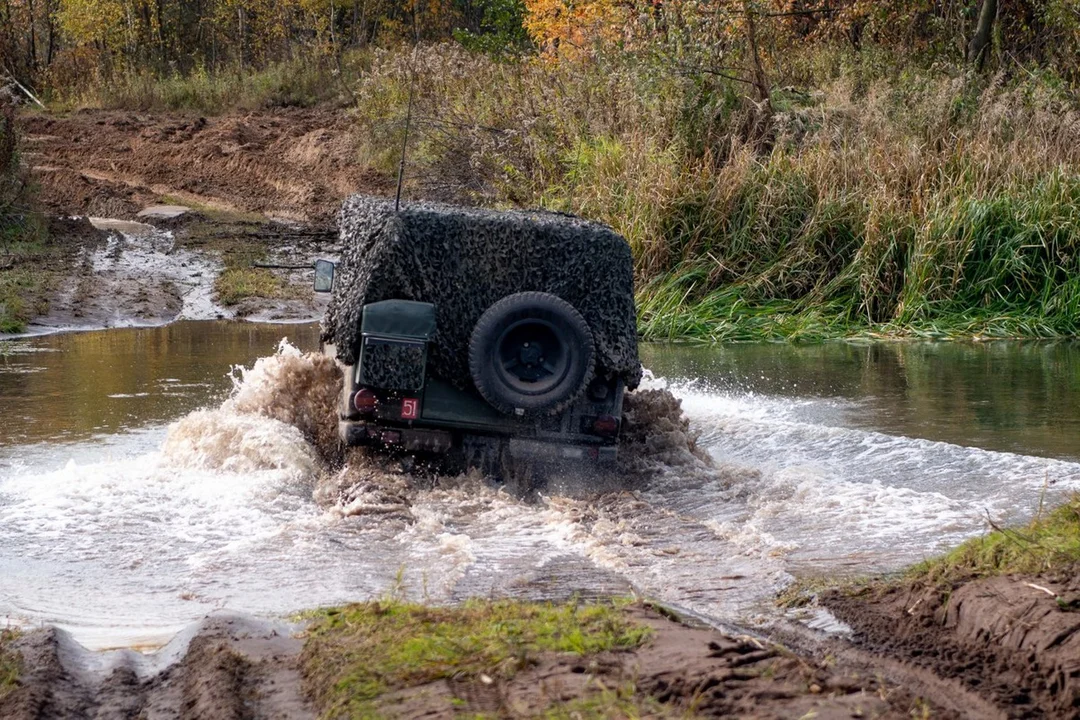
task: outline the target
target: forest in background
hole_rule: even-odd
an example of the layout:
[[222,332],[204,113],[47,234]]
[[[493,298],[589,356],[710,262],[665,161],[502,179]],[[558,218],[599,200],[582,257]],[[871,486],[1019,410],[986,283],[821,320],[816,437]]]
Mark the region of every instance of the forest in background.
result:
[[628,237],[636,258],[642,333],[647,337],[717,340],[804,339],[866,335],[1075,337],[1080,321],[1080,1],[1076,0],[643,0],[284,0],[0,0],[0,57],[4,73],[55,111],[89,107],[208,113],[291,105],[341,107],[355,118],[357,164],[394,174],[411,93],[415,104],[407,192],[410,196],[501,206],[543,206],[604,220]]

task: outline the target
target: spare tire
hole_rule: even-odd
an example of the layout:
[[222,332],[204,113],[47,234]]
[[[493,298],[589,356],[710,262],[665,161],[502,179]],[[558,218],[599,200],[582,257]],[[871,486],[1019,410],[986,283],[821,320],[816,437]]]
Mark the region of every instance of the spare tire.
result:
[[569,303],[554,295],[541,292],[523,292],[504,297],[485,310],[473,330],[469,345],[469,369],[476,387],[483,398],[503,413],[532,416],[558,413],[579,397],[594,374],[595,352],[592,334],[582,315]]

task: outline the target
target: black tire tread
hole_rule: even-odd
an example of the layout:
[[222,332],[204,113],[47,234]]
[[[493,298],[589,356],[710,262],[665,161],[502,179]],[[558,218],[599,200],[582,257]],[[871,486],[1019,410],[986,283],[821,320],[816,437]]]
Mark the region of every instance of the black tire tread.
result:
[[485,311],[474,328],[470,339],[468,360],[470,373],[478,391],[487,402],[504,414],[514,414],[517,408],[499,397],[499,393],[485,383],[484,364],[490,361],[477,339],[490,333],[493,327],[502,321],[507,313],[532,304],[553,305],[561,310],[569,321],[578,326],[583,338],[582,348],[585,358],[585,371],[576,389],[565,398],[550,406],[525,410],[525,417],[532,417],[558,414],[577,401],[591,382],[595,373],[595,346],[591,330],[581,314],[573,305],[553,294],[534,291],[527,291],[506,296],[496,302]]

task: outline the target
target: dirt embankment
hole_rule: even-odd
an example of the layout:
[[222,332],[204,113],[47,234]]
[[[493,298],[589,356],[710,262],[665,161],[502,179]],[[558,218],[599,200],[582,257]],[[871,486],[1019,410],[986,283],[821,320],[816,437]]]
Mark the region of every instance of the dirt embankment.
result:
[[40,201],[49,212],[130,219],[140,210],[163,199],[222,210],[260,213],[275,218],[321,226],[334,225],[342,199],[353,192],[387,193],[393,179],[378,175],[359,162],[353,125],[346,112],[332,110],[275,109],[210,118],[174,114],[164,115],[92,110],[59,117],[29,112],[21,118],[26,158],[40,187]]
[[[631,621],[650,628],[651,637],[637,649],[579,653],[542,652],[519,657],[511,674],[495,668],[481,672],[452,673],[444,679],[392,687],[372,707],[383,717],[450,717],[479,714],[490,717],[624,717],[642,710],[647,717],[743,717],[766,718],[906,718],[929,709],[938,717],[962,716],[927,702],[886,679],[874,668],[826,659],[802,658],[776,645],[746,636],[731,636],[703,626],[686,624],[647,607],[635,606],[626,611]],[[186,718],[205,720],[314,717],[322,710],[311,691],[312,654],[299,627],[231,615],[214,616],[150,657],[126,650],[96,656],[76,646],[62,630],[44,629],[25,634],[13,644],[22,656],[22,670],[14,691],[0,697],[0,717],[9,720],[40,720],[58,718]],[[430,666],[416,665],[414,673],[441,672],[435,659]]]
[[971,580],[949,586],[927,585],[918,582],[867,588],[857,593],[834,591],[824,597],[825,605],[854,629],[856,642],[873,653],[890,656],[927,669],[940,677],[953,679],[998,706],[1010,718],[1080,718],[1080,565],[1041,575],[1013,575]]
[[[312,296],[308,274],[251,267],[253,262],[299,266],[336,251],[337,212],[344,197],[355,192],[390,192],[390,181],[365,168],[358,160],[353,123],[344,111],[275,109],[206,119],[195,115],[92,111],[56,116],[28,111],[19,118],[24,160],[36,185],[38,206],[52,218],[46,244],[0,259],[0,272],[6,268],[26,286],[25,275],[45,268],[48,272],[21,294],[33,302],[22,302],[15,331],[29,324],[31,330],[161,324],[177,319],[248,317],[261,320],[300,320],[320,317],[323,306]],[[155,226],[107,227],[88,242],[85,231],[57,219],[73,216],[135,220]],[[138,215],[146,208],[160,204],[189,206],[195,210],[176,217]]]
[[12,647],[21,655],[21,669],[15,689],[0,697],[0,718],[7,720],[54,720],[60,718],[177,718],[196,720],[238,720],[246,718],[314,718],[314,713],[301,692],[298,656],[303,644],[291,626],[226,613],[207,619],[149,657],[129,649],[95,654],[80,647],[63,630],[47,628],[30,632],[15,640]]

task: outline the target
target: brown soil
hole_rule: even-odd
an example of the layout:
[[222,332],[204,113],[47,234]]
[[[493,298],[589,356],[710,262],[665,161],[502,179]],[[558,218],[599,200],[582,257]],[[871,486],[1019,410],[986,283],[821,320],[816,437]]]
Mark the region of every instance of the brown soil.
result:
[[855,630],[855,640],[871,652],[891,656],[928,669],[942,678],[952,678],[992,702],[1010,718],[1080,718],[1080,574],[1077,566],[1050,575],[998,577],[974,580],[948,588],[910,584],[870,587],[855,594],[833,591],[823,599],[828,608]]
[[[479,713],[516,718],[540,715],[553,706],[596,698],[604,691],[624,691],[652,716],[693,714],[708,717],[793,718],[906,718],[929,709],[938,717],[961,717],[965,715],[924,701],[873,666],[800,657],[778,646],[747,636],[727,635],[707,627],[684,624],[654,609],[639,607],[630,609],[633,619],[654,629],[653,637],[640,649],[589,656],[546,654],[508,680],[465,676],[395,691],[383,697],[378,708],[386,717],[452,717]],[[6,720],[31,720],[61,718],[188,718],[206,720],[315,717],[317,711],[303,694],[300,661],[303,640],[287,627],[230,614],[207,619],[186,648],[174,649],[175,642],[158,653],[176,652],[177,661],[156,673],[144,668],[157,659],[132,660],[132,653],[116,655],[107,661],[93,660],[60,631],[51,628],[30,632],[16,642],[23,659],[23,675],[17,690],[0,701],[0,716]]]
[[[7,720],[55,720],[65,718],[178,718],[182,720],[244,720],[258,718],[314,718],[314,714],[300,692],[300,678],[297,658],[303,642],[289,633],[288,627],[232,615],[224,615],[206,620],[175,663],[158,672],[148,671],[146,659],[131,651],[121,651],[97,657],[74,644],[62,631],[50,628],[29,632],[15,644],[22,657],[22,673],[17,690],[0,699],[0,718]],[[159,652],[165,654],[173,652],[172,644]]]
[[[352,121],[343,110],[275,109],[208,119],[180,114],[155,115],[93,110],[58,117],[29,111],[19,117],[24,157],[32,171],[40,206],[49,216],[49,262],[27,256],[0,263],[0,268],[40,264],[54,272],[58,280],[43,288],[31,325],[46,328],[88,328],[124,324],[163,324],[175,319],[193,285],[150,267],[135,279],[107,265],[91,269],[88,254],[103,244],[103,235],[84,220],[66,220],[71,216],[138,220],[137,214],[150,205],[175,202],[197,208],[174,219],[149,220],[157,228],[175,231],[176,247],[202,254],[212,266],[249,267],[253,260],[288,265],[304,264],[335,249],[337,212],[343,198],[354,192],[390,192],[390,182],[359,164]],[[273,270],[287,288],[282,297],[248,297],[227,308],[224,315],[268,321],[304,319],[321,316],[323,306],[310,294],[310,274]]]
[[138,211],[167,197],[185,204],[226,210],[262,213],[272,217],[321,225],[333,225],[342,199],[354,191],[388,193],[393,182],[359,164],[353,124],[345,111],[321,109],[276,109],[210,118],[174,114],[160,115],[92,110],[61,117],[28,112],[21,119],[26,157],[32,166],[44,207],[54,213],[131,219]]
[[388,717],[455,717],[455,712],[503,717],[537,717],[563,704],[565,710],[578,709],[579,717],[624,717],[623,712],[590,713],[583,708],[605,707],[596,694],[621,692],[649,717],[729,717],[752,718],[908,718],[925,708],[935,710],[935,717],[955,717],[885,680],[871,668],[801,658],[781,647],[747,636],[728,636],[707,627],[682,624],[649,608],[631,609],[633,619],[654,629],[654,637],[638,650],[601,653],[585,657],[549,654],[508,680],[489,678],[456,678],[401,690],[383,698],[378,709]]

